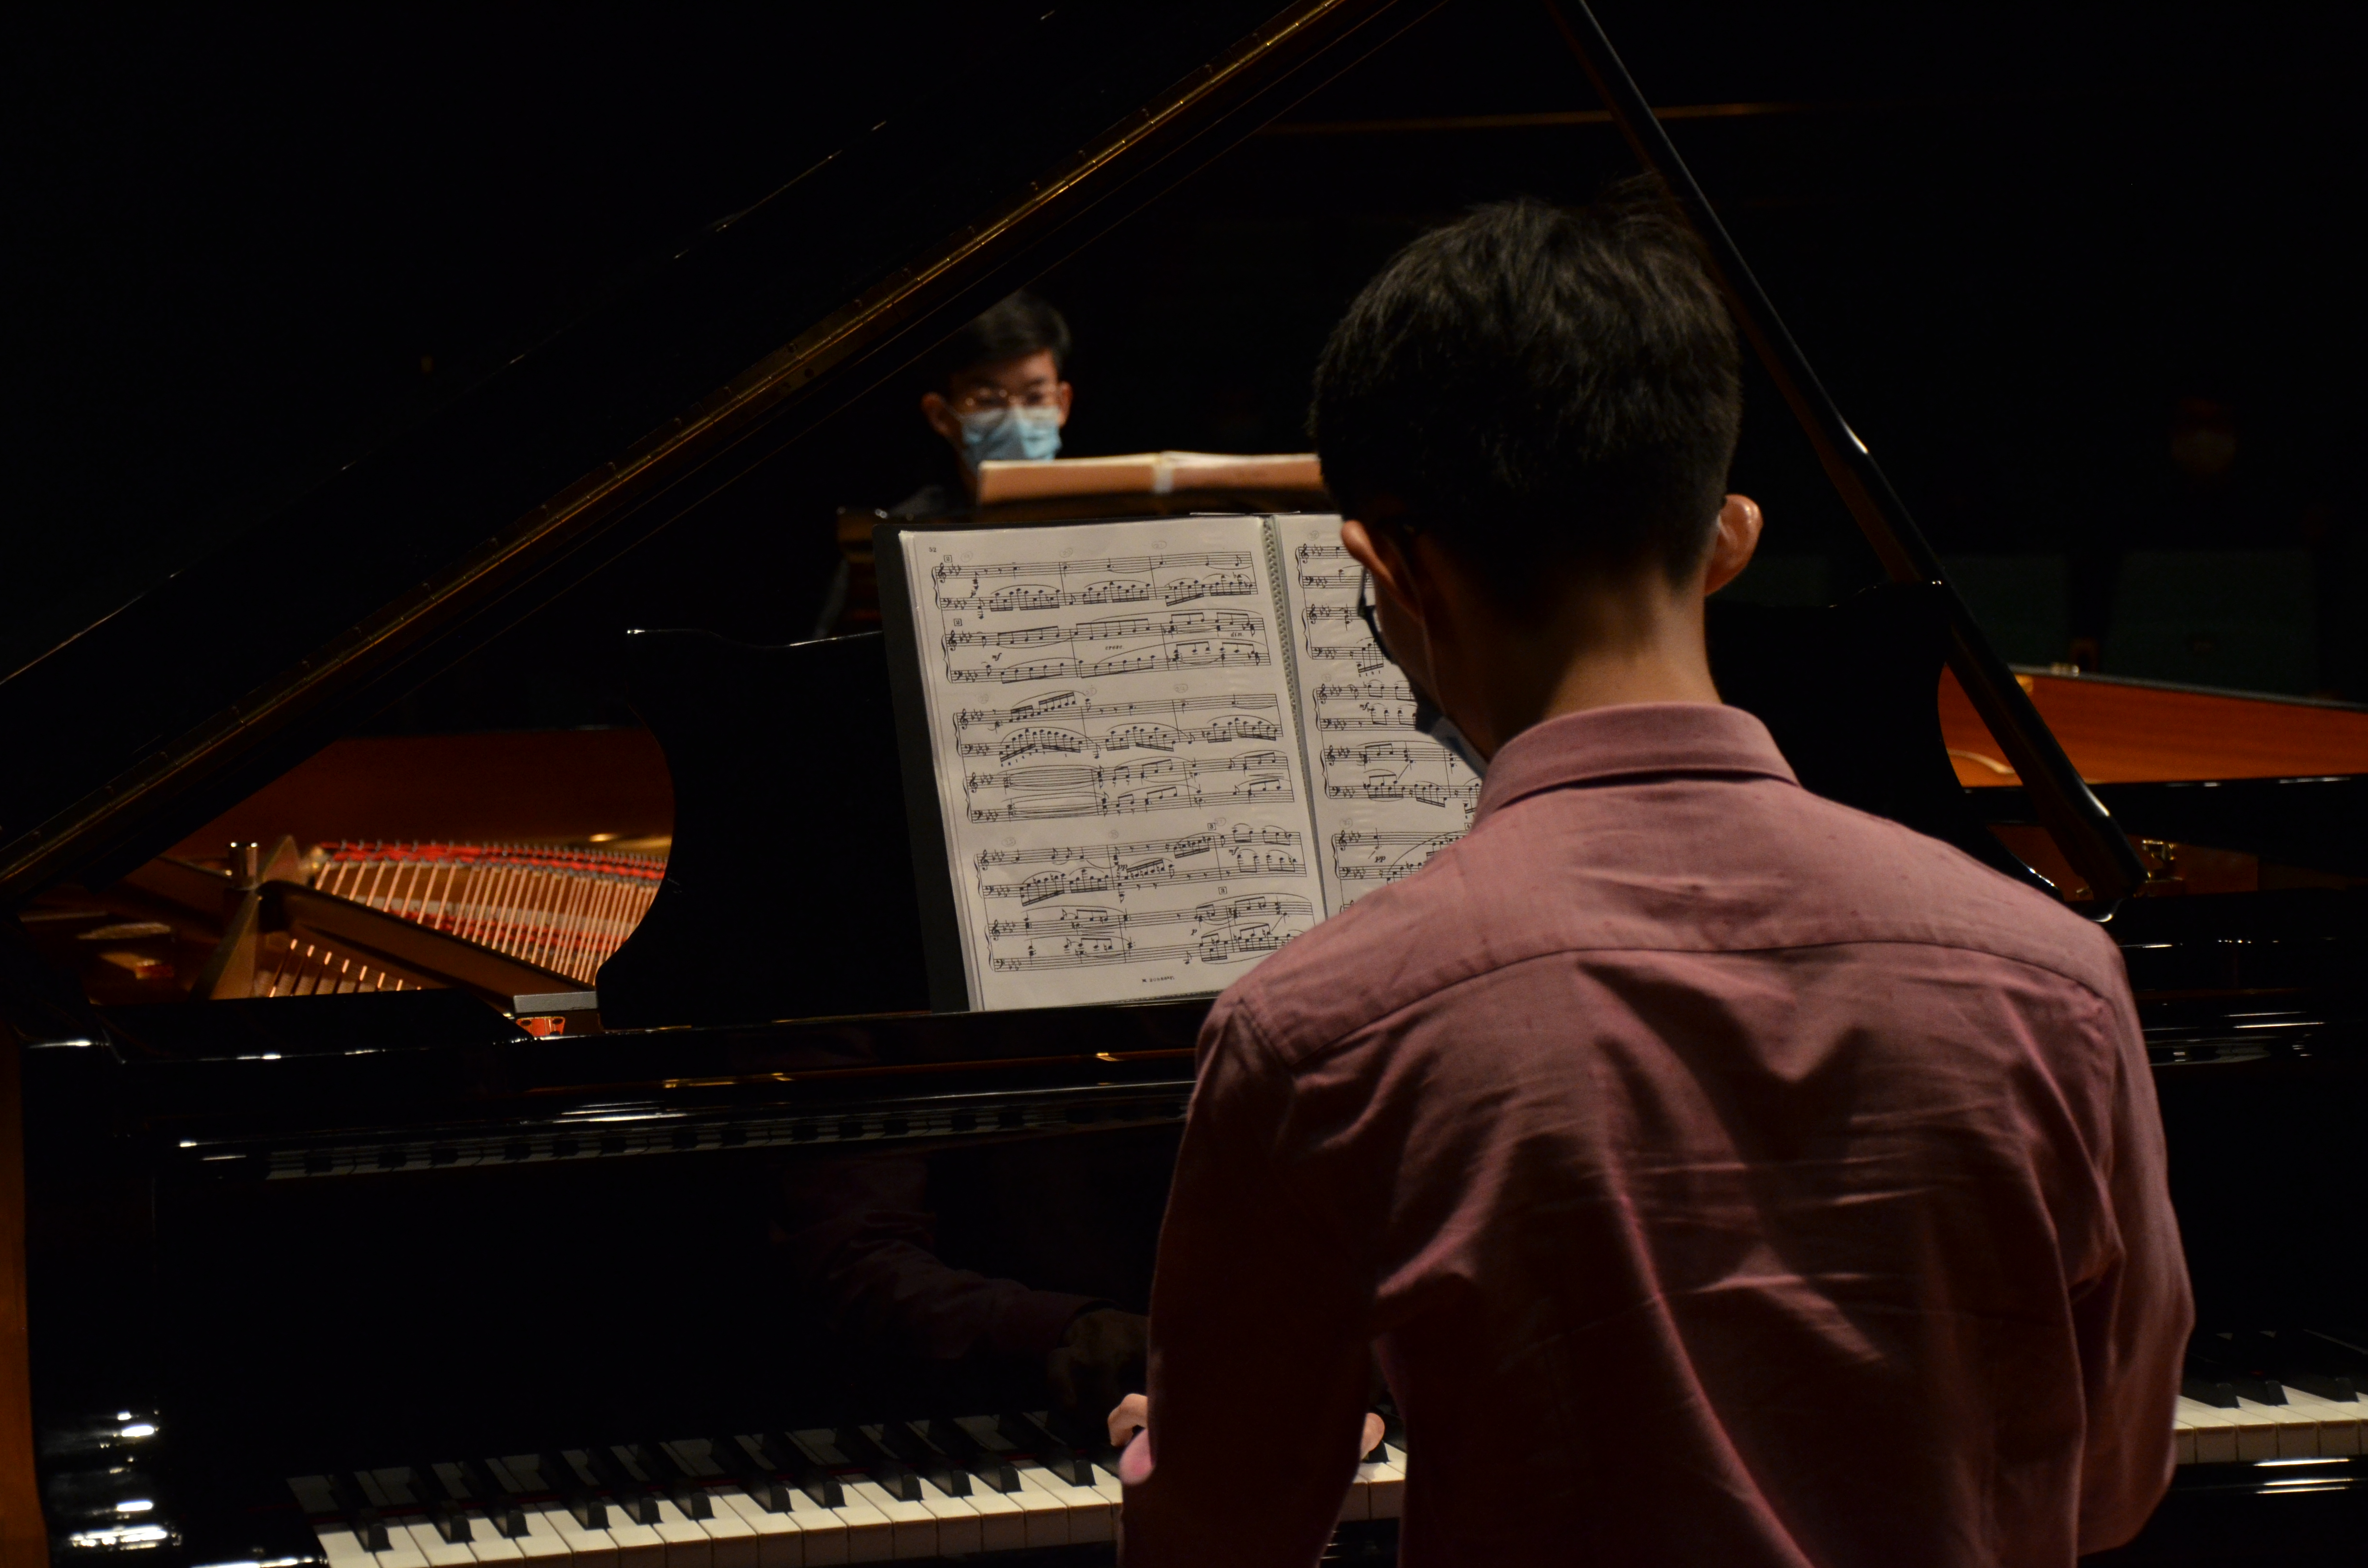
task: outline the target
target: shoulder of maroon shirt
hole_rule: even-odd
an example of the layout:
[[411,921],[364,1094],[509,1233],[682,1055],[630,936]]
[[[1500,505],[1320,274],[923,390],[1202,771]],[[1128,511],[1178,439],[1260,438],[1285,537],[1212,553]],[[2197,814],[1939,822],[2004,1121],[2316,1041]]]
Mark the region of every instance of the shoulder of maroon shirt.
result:
[[[1617,866],[1589,867],[1583,848],[1571,902],[1600,901],[1619,936],[1598,944],[1570,940],[1536,904],[1561,891],[1538,885],[1540,835],[1577,835],[1620,815],[1652,812],[1625,790],[1581,786],[1529,796],[1486,818],[1464,838],[1434,854],[1419,872],[1373,892],[1303,935],[1224,993],[1202,1038],[1213,1040],[1232,1016],[1245,1016],[1282,1065],[1292,1066],[1424,999],[1514,961],[1589,947],[1701,951],[1764,949],[1771,944],[1753,940],[1732,949],[1667,922],[1666,940],[1634,940],[1636,922],[1621,908],[1625,879],[1609,873],[1589,888],[1589,870],[1617,873]],[[1825,907],[1787,946],[1900,941],[1963,949],[2046,971],[2110,1002],[2129,994],[2120,952],[2101,927],[2043,893],[2003,876],[1948,844],[1772,778],[1743,777],[1690,780],[1692,790],[1748,792],[1798,840],[1816,846],[1784,891],[1784,904],[1796,909],[1805,894]],[[1706,843],[1701,875],[1717,878],[1717,844]]]

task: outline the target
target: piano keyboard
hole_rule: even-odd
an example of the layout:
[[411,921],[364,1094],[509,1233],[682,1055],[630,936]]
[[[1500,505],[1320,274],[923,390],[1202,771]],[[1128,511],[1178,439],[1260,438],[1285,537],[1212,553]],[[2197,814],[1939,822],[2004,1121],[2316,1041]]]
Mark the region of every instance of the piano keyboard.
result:
[[[1042,1415],[958,1418],[618,1445],[293,1477],[288,1482],[330,1568],[469,1568],[474,1564],[579,1564],[586,1568],[768,1568],[915,1560],[1113,1542],[1121,1501],[1117,1449],[1074,1450],[1053,1435]],[[1406,1457],[1394,1432],[1360,1463],[1341,1508],[1344,1523],[1399,1517]]]
[[2177,1462],[2183,1465],[2348,1457],[2368,1452],[2363,1437],[2363,1416],[2368,1416],[2368,1403],[2328,1399],[2294,1388],[2285,1388],[2283,1404],[2266,1403],[2237,1395],[2231,1409],[2182,1395],[2178,1400],[2174,1427]]

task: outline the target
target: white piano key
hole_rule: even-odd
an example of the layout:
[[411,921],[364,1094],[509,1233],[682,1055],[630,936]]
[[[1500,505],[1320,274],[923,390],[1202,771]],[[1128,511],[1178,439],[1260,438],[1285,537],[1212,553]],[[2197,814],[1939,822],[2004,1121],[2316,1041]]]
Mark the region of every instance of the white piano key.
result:
[[[933,1550],[936,1522],[916,1505],[905,1505],[888,1497],[884,1490],[848,1472],[838,1475],[848,1519],[848,1562],[893,1561],[911,1555],[907,1545],[916,1545],[925,1530]],[[790,1433],[789,1437],[813,1461],[829,1470],[842,1470],[846,1460],[833,1445],[829,1431],[817,1429]]]
[[483,1516],[472,1516],[472,1534],[469,1548],[476,1562],[498,1568],[520,1568],[528,1560],[521,1541],[500,1536]]
[[1027,1533],[1027,1509],[1015,1494],[997,1492],[978,1477],[973,1475],[971,1494],[963,1500],[975,1511],[979,1520],[981,1550],[991,1552],[1021,1550],[1030,1545]]
[[709,1537],[712,1561],[715,1568],[762,1568],[760,1533],[724,1501],[719,1489],[710,1489],[711,1517],[694,1521]]
[[470,1522],[471,1537],[467,1546],[476,1562],[516,1568],[528,1556],[521,1542],[501,1536],[467,1486],[466,1479],[457,1465],[438,1460],[433,1467],[450,1494],[462,1498],[462,1510]]
[[[704,1522],[716,1544],[718,1568],[797,1568],[803,1561],[802,1528],[791,1513],[769,1514],[712,1457],[706,1438],[668,1441],[662,1445],[691,1475],[715,1483],[707,1489],[717,1519]],[[728,1556],[724,1540],[730,1532],[713,1528],[728,1515],[747,1531],[746,1554]]]
[[320,1541],[329,1568],[375,1568],[375,1556],[362,1546],[349,1528],[336,1516],[338,1512],[325,1476],[311,1475],[290,1478],[287,1483],[302,1511],[309,1517],[315,1538]]
[[[478,1559],[470,1543],[448,1542],[432,1521],[423,1518],[416,1521],[390,1522],[390,1535],[398,1528],[406,1533],[414,1547],[431,1568],[473,1568]],[[481,1527],[472,1527],[472,1537]]]
[[2277,1426],[2280,1458],[2316,1458],[2321,1455],[2319,1422],[2307,1396],[2297,1397],[2289,1392],[2287,1405],[2275,1411],[2274,1419]]
[[1080,1487],[1031,1461],[1021,1461],[1016,1465],[1021,1484],[1051,1499],[1065,1513],[1067,1542],[1079,1545],[1109,1542],[1115,1540],[1116,1508],[1108,1499],[1093,1487]]
[[[815,1516],[836,1521],[837,1550],[844,1555],[830,1555],[835,1548],[819,1543],[810,1517],[808,1520],[807,1558],[809,1563],[843,1562],[849,1564],[894,1561],[895,1556],[895,1524],[850,1488],[842,1484],[842,1505],[836,1508],[815,1507]],[[795,1507],[812,1506],[812,1499],[800,1491]],[[826,1554],[817,1557],[818,1549]]]
[[921,1506],[929,1511],[937,1520],[936,1555],[950,1557],[973,1555],[984,1549],[984,1536],[981,1514],[970,1498],[951,1496],[923,1476],[920,1483]]
[[[2283,1457],[2309,1457],[2281,1455],[2281,1428],[2285,1424],[2283,1407],[2266,1406],[2239,1397],[2237,1413],[2237,1456],[2240,1460],[2249,1461]],[[2315,1428],[2313,1425],[2309,1433],[2315,1452]]]
[[849,1499],[859,1498],[889,1521],[893,1530],[893,1557],[899,1561],[932,1558],[940,1555],[938,1550],[938,1521],[935,1514],[923,1504],[905,1502],[894,1497],[875,1482],[842,1477],[842,1485]]
[[[430,1560],[414,1538],[405,1520],[384,1511],[407,1506],[408,1493],[392,1489],[382,1483],[375,1471],[351,1472],[365,1499],[381,1511],[388,1538],[388,1549],[371,1553],[377,1568],[430,1568]],[[444,1562],[436,1563],[433,1568],[461,1568],[448,1554]],[[459,1562],[473,1563],[464,1551]],[[431,1528],[428,1532],[430,1539],[439,1540]]]
[[[472,1568],[478,1560],[469,1543],[448,1541],[425,1511],[425,1500],[416,1494],[409,1483],[408,1466],[359,1472],[367,1489],[381,1506],[406,1511],[404,1518],[388,1518],[391,1540],[393,1531],[401,1528],[429,1568]],[[483,1528],[490,1534],[490,1528],[472,1523],[472,1536]]]
[[812,1503],[802,1494],[792,1499],[791,1508],[780,1513],[769,1512],[737,1486],[719,1490],[713,1494],[718,1514],[729,1508],[749,1526],[757,1537],[757,1568],[802,1568],[806,1562],[803,1521],[800,1518],[799,1502]]
[[[623,1559],[616,1540],[606,1528],[596,1528],[581,1524],[562,1501],[526,1506],[531,1531],[538,1521],[566,1548],[573,1568],[622,1568]],[[500,1468],[498,1477],[522,1494],[555,1491],[541,1476],[535,1456],[510,1456],[492,1462]],[[611,1509],[608,1516],[612,1523],[620,1517]],[[648,1561],[644,1551],[637,1561]]]
[[[577,1555],[551,1523],[545,1507],[519,1503],[526,1528],[525,1533],[508,1540],[530,1568],[556,1568],[575,1559]],[[513,1475],[503,1460],[489,1458],[485,1462],[496,1481],[518,1496],[538,1488]],[[597,1559],[589,1568],[597,1568],[604,1560]]]
[[[656,1522],[643,1526],[655,1535],[663,1547],[666,1568],[713,1568],[712,1540],[698,1521],[690,1520],[672,1500],[660,1496],[655,1497]],[[647,1483],[651,1478],[627,1450],[612,1445],[601,1456],[620,1467],[632,1480]],[[611,1509],[612,1524],[617,1517],[618,1506],[612,1500]]]
[[[926,1556],[965,1556],[976,1552],[977,1514],[960,1499],[954,1499],[918,1476],[919,1501],[901,1506],[922,1510],[930,1518],[930,1538],[934,1544]],[[921,1532],[906,1528],[911,1521],[899,1519],[897,1557],[904,1559],[915,1552]],[[860,1429],[876,1444],[880,1443],[881,1428],[876,1424]],[[886,1502],[896,1501],[885,1487],[868,1482]],[[828,1433],[818,1433],[823,1443],[830,1442]],[[829,1452],[841,1452],[832,1446]]]
[[2176,1422],[2173,1429],[2174,1462],[2178,1465],[2189,1465],[2196,1462],[2196,1434],[2194,1428],[2182,1422]]
[[427,1557],[415,1543],[407,1529],[401,1522],[390,1519],[387,1523],[390,1549],[374,1554],[377,1568],[428,1568]]
[[[606,1510],[607,1534],[615,1548],[617,1568],[667,1568],[667,1543],[656,1529],[632,1521],[612,1498]],[[599,1489],[581,1450],[563,1450],[561,1458],[574,1468],[576,1483],[597,1493]]]
[[361,1547],[352,1531],[341,1525],[324,1521],[313,1524],[313,1535],[320,1541],[328,1568],[375,1568],[376,1556]]
[[618,1568],[621,1557],[614,1540],[604,1528],[597,1529],[583,1526],[564,1504],[527,1505],[530,1531],[547,1531],[565,1548],[569,1568]]
[[2238,1460],[2237,1421],[2236,1413],[2182,1396],[2176,1400],[2177,1419],[2191,1427],[2195,1435],[2196,1463],[2233,1463]]
[[2288,1399],[2311,1410],[2318,1422],[2319,1455],[2329,1457],[2358,1455],[2368,1448],[2363,1442],[2363,1421],[2368,1419],[2368,1404],[2358,1401],[2341,1402],[2288,1390]]
[[[1016,1539],[1020,1547],[1034,1549],[1070,1544],[1069,1510],[1056,1496],[1027,1483],[1023,1476],[1016,1492],[996,1493],[981,1478],[973,1476],[973,1501],[979,1504],[990,1551],[1014,1549],[992,1544],[997,1540]],[[993,1522],[999,1517],[1005,1517],[1001,1525]]]
[[1383,1447],[1384,1460],[1370,1467],[1360,1466],[1374,1472],[1367,1479],[1370,1516],[1373,1520],[1402,1517],[1406,1476],[1406,1451],[1386,1442]]
[[[1013,1460],[1020,1483],[1019,1491],[1008,1496],[1023,1511],[1027,1543],[1030,1549],[1114,1540],[1110,1507],[1099,1492],[1073,1486],[1032,1461]],[[1008,1458],[1021,1451],[1005,1439],[994,1416],[965,1416],[954,1422],[989,1454]]]
[[[657,1498],[658,1522],[651,1527],[666,1544],[667,1568],[723,1568],[715,1560],[715,1540],[706,1528],[707,1521],[692,1520],[670,1498]],[[744,1549],[736,1540],[734,1545],[750,1558],[754,1555],[752,1532],[739,1532],[747,1538]]]

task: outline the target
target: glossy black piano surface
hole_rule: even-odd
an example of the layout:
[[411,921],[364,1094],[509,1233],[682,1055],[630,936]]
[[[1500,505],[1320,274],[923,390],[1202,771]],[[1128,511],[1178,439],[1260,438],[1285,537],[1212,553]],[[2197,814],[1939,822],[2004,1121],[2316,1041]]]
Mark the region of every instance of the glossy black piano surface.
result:
[[[29,1237],[32,1393],[50,1545],[60,1561],[431,1568],[535,1558],[599,1568],[748,1568],[1008,1551],[1012,1562],[1108,1562],[1114,1481],[1092,1409],[1064,1403],[1040,1354],[929,1355],[827,1292],[796,1242],[836,1182],[922,1199],[911,1225],[944,1264],[1141,1312],[1202,1004],[931,1017],[877,638],[757,647],[705,631],[601,629],[601,659],[642,726],[570,752],[612,767],[655,736],[672,791],[633,797],[641,830],[669,840],[664,889],[586,998],[526,1005],[500,955],[419,939],[380,949],[406,989],[287,996],[188,994],[284,863],[193,864],[188,839],[365,719],[565,594],[799,442],[981,305],[1087,243],[1424,12],[1424,6],[1170,6],[1127,27],[1067,7],[1028,17],[1025,40],[1078,87],[961,161],[974,127],[916,89],[780,155],[780,188],[685,245],[126,610],[0,683],[0,734],[41,739],[0,782],[0,1013],[20,1051]],[[2267,829],[2148,786],[2112,798],[2132,834],[2244,849],[2304,869],[2323,888],[2123,901],[2109,915],[2140,998],[2200,1311],[2177,1483],[2129,1563],[2356,1562],[2368,1503],[2368,1260],[2352,1222],[2368,1077],[2368,861],[2343,781]],[[1954,782],[1930,701],[1948,638],[1934,591],[1907,584],[1813,612],[1720,606],[1711,630],[1723,690],[1768,722],[1810,786],[2031,877],[1988,824],[2031,819],[2027,797],[1977,807]],[[1339,1560],[1388,1561],[1408,1435],[1396,1424],[1345,1502]],[[575,842],[613,823],[559,808],[571,783],[525,744],[503,788],[552,801],[475,834]],[[317,897],[313,915],[359,943],[386,940],[385,922]],[[309,595],[255,589],[256,559],[311,561]],[[1257,1485],[1265,1418],[1243,1415],[1242,1484]],[[470,837],[465,789],[455,809],[433,832]],[[2258,785],[2239,811],[2281,810]]]

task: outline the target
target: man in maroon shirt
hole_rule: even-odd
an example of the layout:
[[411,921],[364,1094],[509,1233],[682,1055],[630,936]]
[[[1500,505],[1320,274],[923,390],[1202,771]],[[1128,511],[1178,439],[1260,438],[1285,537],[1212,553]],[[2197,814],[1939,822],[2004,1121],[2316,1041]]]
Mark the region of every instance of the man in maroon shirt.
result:
[[1220,999],[1201,1036],[1200,1079],[1163,1231],[1152,1305],[1149,1426],[1126,1454],[1125,1556],[1132,1568],[1315,1562],[1351,1476],[1375,1352],[1409,1433],[1401,1559],[1408,1564],[2057,1565],[2135,1534],[2169,1480],[2173,1403],[2191,1312],[2148,1069],[2119,955],[2098,927],[1941,843],[1805,792],[1756,719],[1719,703],[1703,653],[1702,601],[1747,564],[1760,525],[1752,502],[1723,493],[1740,408],[1733,332],[1683,233],[1646,205],[1571,213],[1527,202],[1485,209],[1408,246],[1350,307],[1318,369],[1315,428],[1349,547],[1372,574],[1386,646],[1488,764],[1475,824],[1465,838],[1273,956]]

